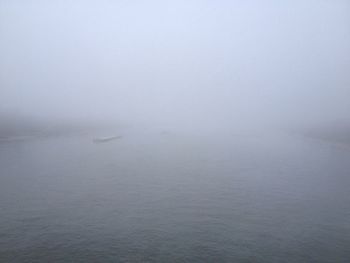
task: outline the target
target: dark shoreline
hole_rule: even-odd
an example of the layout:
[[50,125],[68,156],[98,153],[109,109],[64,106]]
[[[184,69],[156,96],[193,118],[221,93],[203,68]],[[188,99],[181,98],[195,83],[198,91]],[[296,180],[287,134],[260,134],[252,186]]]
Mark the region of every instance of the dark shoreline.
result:
[[316,127],[308,129],[301,133],[307,137],[336,143],[349,144],[350,144],[350,125],[344,124],[336,124],[332,125]]

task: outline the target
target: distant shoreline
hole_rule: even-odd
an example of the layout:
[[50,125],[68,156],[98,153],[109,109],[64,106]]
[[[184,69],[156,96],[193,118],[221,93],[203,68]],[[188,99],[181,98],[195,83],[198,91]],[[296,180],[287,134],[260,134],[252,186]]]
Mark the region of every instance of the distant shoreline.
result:
[[349,144],[350,144],[350,125],[331,125],[324,127],[320,127],[308,129],[304,132],[303,133],[306,137],[322,140],[336,143]]
[[120,129],[120,125],[117,125],[112,123],[78,122],[68,121],[66,122],[62,121],[58,122],[50,121],[46,122],[42,121],[34,120],[16,116],[0,116],[0,142],[9,142],[22,141],[32,139],[44,138],[58,136],[80,134],[113,128],[114,129]]

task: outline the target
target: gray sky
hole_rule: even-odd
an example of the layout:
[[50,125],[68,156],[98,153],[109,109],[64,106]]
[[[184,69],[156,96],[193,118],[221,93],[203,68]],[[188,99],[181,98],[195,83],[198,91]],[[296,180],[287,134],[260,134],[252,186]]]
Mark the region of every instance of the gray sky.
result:
[[17,112],[40,117],[55,117],[108,118],[132,121],[159,122],[166,121],[183,125],[200,124],[220,125],[242,122],[333,120],[350,118],[350,1],[342,0],[228,1],[187,0],[167,1],[88,1],[40,1],[0,0],[0,111]]

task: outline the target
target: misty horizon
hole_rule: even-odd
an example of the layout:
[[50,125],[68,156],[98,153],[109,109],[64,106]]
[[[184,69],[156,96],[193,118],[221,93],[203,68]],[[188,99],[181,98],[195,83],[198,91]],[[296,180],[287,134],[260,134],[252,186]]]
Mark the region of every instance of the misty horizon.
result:
[[65,1],[48,4],[43,1],[24,2],[18,1],[1,1],[0,30],[2,38],[0,53],[1,84],[0,111],[17,113],[40,118],[103,119],[165,123],[176,125],[227,126],[244,123],[263,125],[269,123],[349,121],[350,111],[349,76],[348,72],[350,51],[349,16],[350,4],[346,1],[297,1],[281,3],[274,1],[258,2],[224,1],[216,4],[206,1],[183,1],[171,2],[153,1],[146,3],[139,2],[79,1],[72,3]]

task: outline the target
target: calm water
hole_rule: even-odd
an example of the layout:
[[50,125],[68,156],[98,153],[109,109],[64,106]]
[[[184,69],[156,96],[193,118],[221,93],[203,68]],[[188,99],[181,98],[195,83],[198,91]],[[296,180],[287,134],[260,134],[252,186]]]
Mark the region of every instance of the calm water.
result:
[[124,138],[109,143],[93,144],[90,136],[50,138],[0,144],[0,262],[340,262],[350,262],[350,147],[309,139],[284,135],[244,135],[235,134],[199,136],[182,134],[162,134],[158,131],[139,134],[124,134]]

